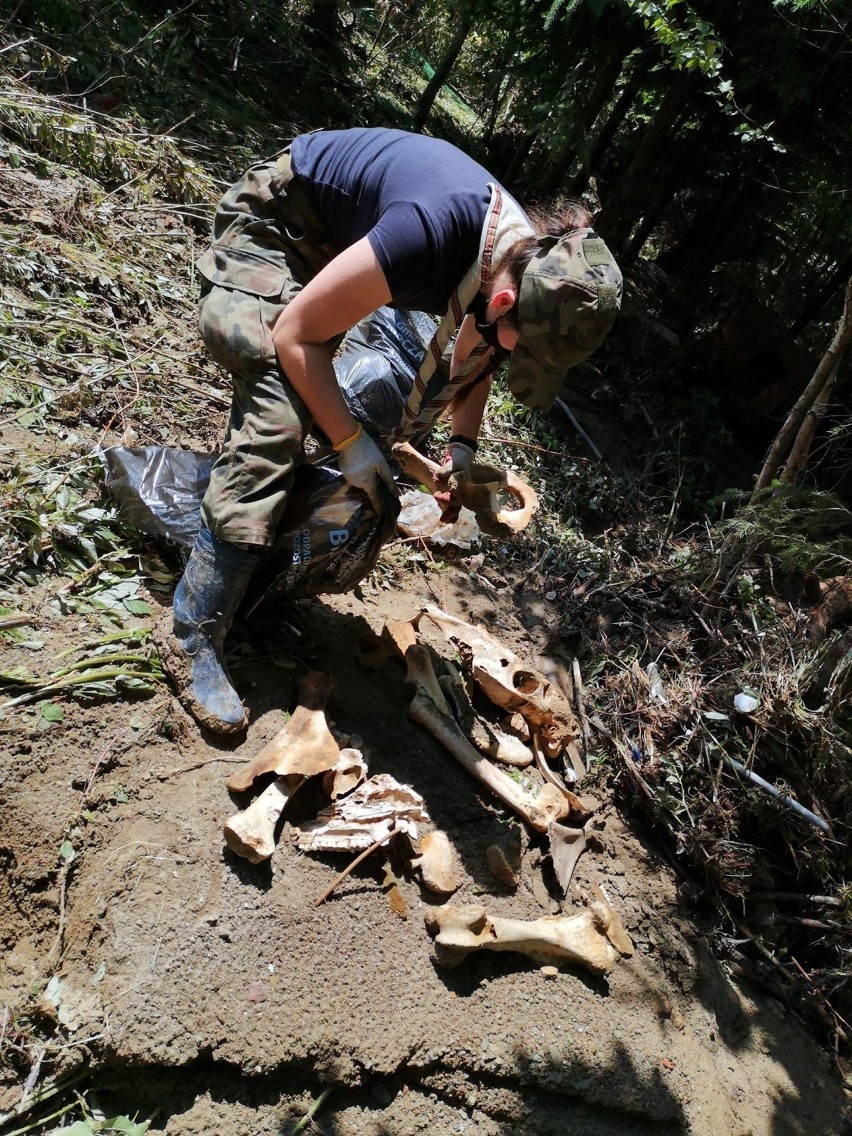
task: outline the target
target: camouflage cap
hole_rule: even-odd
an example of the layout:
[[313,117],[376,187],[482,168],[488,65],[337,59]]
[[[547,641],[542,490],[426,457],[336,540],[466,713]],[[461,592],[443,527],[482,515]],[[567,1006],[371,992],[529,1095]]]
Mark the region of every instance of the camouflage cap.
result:
[[605,243],[592,229],[578,229],[558,238],[540,238],[541,249],[532,259],[523,274],[518,302],[519,337],[509,365],[508,384],[515,398],[533,408],[546,408],[551,405],[568,370],[582,361],[600,345],[613,323],[620,307],[623,285],[621,272]]

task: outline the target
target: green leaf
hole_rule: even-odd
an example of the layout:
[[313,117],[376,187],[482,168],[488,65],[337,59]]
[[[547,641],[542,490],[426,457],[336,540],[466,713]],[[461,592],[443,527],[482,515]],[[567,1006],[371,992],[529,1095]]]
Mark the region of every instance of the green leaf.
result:
[[151,610],[150,605],[145,601],[137,599],[128,599],[123,601],[125,608],[133,614],[150,614]]
[[103,1124],[101,1131],[105,1133],[122,1133],[126,1136],[142,1136],[148,1130],[150,1122],[137,1123],[124,1116],[107,1119]]
[[41,717],[48,722],[60,722],[63,718],[63,711],[62,707],[55,703],[42,703],[40,706]]
[[68,863],[72,862],[76,857],[76,852],[70,841],[66,840],[62,844],[59,851],[62,858]]

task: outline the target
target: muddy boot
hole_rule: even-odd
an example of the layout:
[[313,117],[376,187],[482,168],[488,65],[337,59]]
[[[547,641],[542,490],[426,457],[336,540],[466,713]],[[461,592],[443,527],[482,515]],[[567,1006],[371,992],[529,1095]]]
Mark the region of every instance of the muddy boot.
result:
[[201,529],[174,596],[172,632],[156,637],[164,669],[175,684],[179,699],[199,724],[217,733],[228,734],[239,732],[247,726],[247,717],[239,696],[233,688],[222,660],[224,640],[259,558],[257,553],[245,551],[215,537],[207,529]]

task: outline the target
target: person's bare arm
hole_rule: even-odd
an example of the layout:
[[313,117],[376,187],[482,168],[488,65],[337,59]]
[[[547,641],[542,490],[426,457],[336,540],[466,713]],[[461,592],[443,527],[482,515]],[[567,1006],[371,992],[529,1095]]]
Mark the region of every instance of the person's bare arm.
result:
[[319,427],[335,446],[357,430],[358,424],[347,407],[335,376],[327,341],[350,328],[392,298],[384,273],[367,238],[363,238],[340,254],[303,288],[283,311],[273,330],[273,342],[282,368]]
[[462,389],[460,393],[461,397],[453,403],[451,414],[451,436],[460,435],[476,441],[480,429],[491,384],[490,376],[474,386]]

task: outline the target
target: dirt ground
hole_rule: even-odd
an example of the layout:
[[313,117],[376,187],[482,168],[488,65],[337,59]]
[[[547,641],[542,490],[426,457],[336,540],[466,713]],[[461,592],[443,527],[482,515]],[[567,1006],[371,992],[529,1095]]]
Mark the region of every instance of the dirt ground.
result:
[[[528,660],[541,646],[541,627],[555,617],[529,580],[494,593],[461,564],[447,570],[408,573],[404,585],[302,603],[302,637],[271,658],[248,655],[234,676],[253,718],[245,740],[224,743],[201,733],[167,692],[139,702],[65,703],[63,721],[49,724],[20,707],[3,721],[0,853],[5,1030],[26,1017],[54,1036],[54,1075],[85,1065],[108,1112],[154,1117],[151,1132],[228,1136],[289,1132],[324,1087],[333,1087],[307,1130],[337,1136],[406,1136],[417,1132],[499,1134],[815,1136],[842,1132],[842,1096],[823,1051],[779,1003],[730,979],[663,856],[599,789],[574,886],[601,885],[630,932],[637,950],[603,981],[567,964],[551,977],[522,955],[481,953],[453,971],[436,966],[423,914],[439,900],[404,873],[398,877],[407,917],[389,906],[382,852],[365,861],[320,908],[313,902],[351,857],[296,853],[285,826],[271,863],[253,866],[223,846],[222,823],[244,802],[228,795],[225,777],[274,735],[295,703],[295,682],[307,669],[327,669],[338,679],[328,712],[339,730],[361,734],[370,750],[370,773],[389,772],[424,795],[433,824],[450,834],[465,880],[453,902],[485,904],[495,914],[528,919],[583,906],[575,891],[561,904],[547,889],[540,843],[496,805],[433,739],[408,719],[403,669],[393,660],[372,673],[356,664],[352,645],[367,626],[378,632],[388,618],[410,618],[425,600],[479,623]],[[32,590],[13,599],[34,612],[51,654],[87,639],[86,619],[61,619]],[[494,842],[522,850],[521,883],[514,893],[490,877],[484,849]],[[26,1070],[5,1064],[0,1085],[0,1111],[16,1107]],[[76,854],[69,864],[59,850],[69,840]],[[160,595],[142,624],[158,618]],[[7,666],[24,651],[6,647]],[[426,636],[447,657],[446,643]]]

